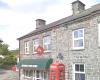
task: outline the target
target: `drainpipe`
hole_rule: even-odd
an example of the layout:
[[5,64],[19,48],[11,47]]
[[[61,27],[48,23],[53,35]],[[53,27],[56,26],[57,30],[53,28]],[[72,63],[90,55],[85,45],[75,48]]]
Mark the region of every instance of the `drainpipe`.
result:
[[[20,39],[19,41],[19,62],[20,60]],[[20,67],[19,69],[19,80],[20,80]]]

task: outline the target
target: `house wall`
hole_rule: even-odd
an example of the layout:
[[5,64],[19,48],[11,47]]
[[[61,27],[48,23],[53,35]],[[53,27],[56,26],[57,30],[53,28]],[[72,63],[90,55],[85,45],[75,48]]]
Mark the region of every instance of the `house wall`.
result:
[[[100,63],[100,48],[98,46],[98,26],[97,26],[100,20],[100,15],[95,15],[97,16],[94,16],[83,21],[79,21],[69,25],[67,25],[67,28],[61,27],[54,32],[56,32],[56,36],[54,37],[53,35],[53,44],[56,44],[54,45],[53,46],[53,50],[55,53],[55,55],[59,53],[62,53],[64,57],[63,63],[65,64],[66,69],[65,73],[66,71],[66,80],[72,80],[73,72],[73,64],[77,63],[81,63],[85,64],[85,70],[86,76],[86,80],[100,80],[100,67],[99,69]],[[72,31],[76,29],[80,29],[78,28],[84,28],[84,44],[85,48],[81,50],[80,49],[78,50],[74,50],[72,47]]]
[[[39,56],[35,54],[33,54],[33,40],[38,38],[39,40],[39,45],[43,46],[43,37],[49,35],[51,35],[51,31],[47,31],[49,32],[42,33],[31,37],[26,38],[22,40],[20,40],[20,49],[21,59],[22,59],[26,58],[24,59],[29,58],[36,58],[45,57],[49,57],[50,55],[51,54],[47,53],[41,56]],[[29,46],[30,44],[29,49],[29,54],[25,54],[24,50],[25,52],[24,47],[24,45],[25,41],[29,41]]]
[[[95,15],[91,17],[84,20],[78,21],[71,24],[69,24],[65,27],[62,26],[64,25],[59,25],[58,28],[55,28],[48,32],[43,32],[45,33],[40,34],[27,38],[20,40],[20,54],[24,54],[24,42],[28,40],[30,41],[30,55],[21,55],[21,59],[28,58],[37,58],[44,57],[42,58],[47,57],[52,57],[55,62],[57,60],[57,56],[59,52],[60,53],[64,56],[64,59],[62,61],[65,65],[65,79],[68,80],[73,80],[73,64],[77,63],[81,63],[85,64],[85,68],[86,80],[100,80],[100,48],[98,46],[98,27],[97,25],[100,21],[100,15],[96,15],[95,17]],[[32,52],[32,40],[35,38],[39,37],[40,39],[40,43],[42,46],[42,40],[43,36],[45,36],[46,35],[51,35],[51,43],[52,49],[50,53],[43,53],[45,54],[41,56],[33,55]],[[74,50],[72,47],[72,31],[76,29],[80,29],[78,28],[84,28],[84,49],[78,50]]]

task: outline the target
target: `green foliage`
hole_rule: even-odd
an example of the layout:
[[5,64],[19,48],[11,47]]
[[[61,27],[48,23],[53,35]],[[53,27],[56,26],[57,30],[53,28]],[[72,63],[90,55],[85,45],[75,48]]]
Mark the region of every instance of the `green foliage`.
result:
[[0,66],[3,65],[3,60],[4,59],[0,58]]
[[8,45],[4,43],[2,42],[4,41],[0,42],[0,55],[3,55],[4,57],[5,58],[0,58],[0,67],[3,66],[11,66],[16,64],[17,62],[17,61],[16,57],[19,51],[18,49],[9,51],[8,46]]
[[3,65],[12,65],[16,64],[16,57],[15,56],[11,54],[12,55],[6,56],[3,60]]
[[8,55],[9,55],[8,45],[3,43],[0,43],[0,55],[5,55],[3,56]]

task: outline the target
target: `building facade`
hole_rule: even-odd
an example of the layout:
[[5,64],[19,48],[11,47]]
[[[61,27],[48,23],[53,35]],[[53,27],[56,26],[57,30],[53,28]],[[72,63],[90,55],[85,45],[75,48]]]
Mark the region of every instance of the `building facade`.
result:
[[[85,9],[85,4],[84,4],[80,1],[78,0],[72,3],[72,5],[73,15],[66,17],[62,19],[46,25],[46,21],[41,19],[37,19],[36,22],[36,30],[19,38],[18,37],[19,42],[19,46],[20,52],[19,57],[20,55],[20,61],[18,64],[19,69],[20,73],[19,72],[20,78],[20,80],[49,80],[49,68],[50,64],[55,62],[58,61],[59,61],[65,65],[65,80],[100,80],[100,4],[97,4],[88,9]],[[36,50],[38,46],[39,46],[43,47],[44,51],[45,52],[41,55],[37,54]]]

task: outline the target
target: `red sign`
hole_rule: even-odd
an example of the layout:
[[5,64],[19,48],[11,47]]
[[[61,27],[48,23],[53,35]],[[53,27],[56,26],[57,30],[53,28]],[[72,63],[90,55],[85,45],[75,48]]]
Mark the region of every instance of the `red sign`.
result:
[[45,52],[44,51],[43,47],[39,46],[38,46],[36,50],[37,54],[41,55]]

